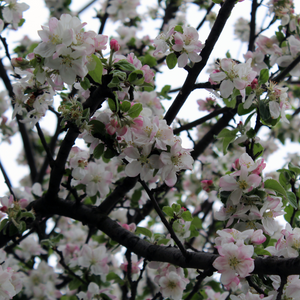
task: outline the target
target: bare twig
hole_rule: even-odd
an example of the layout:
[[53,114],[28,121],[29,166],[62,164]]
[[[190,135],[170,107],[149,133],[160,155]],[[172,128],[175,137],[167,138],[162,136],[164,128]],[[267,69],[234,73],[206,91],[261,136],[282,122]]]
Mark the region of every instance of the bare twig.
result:
[[172,238],[176,243],[183,255],[185,256],[187,255],[187,251],[186,250],[179,239],[178,238],[172,227],[166,219],[156,200],[153,196],[153,194],[145,183],[144,181],[140,180],[139,181],[147,193],[153,205],[155,210],[161,219],[161,220],[170,233]]

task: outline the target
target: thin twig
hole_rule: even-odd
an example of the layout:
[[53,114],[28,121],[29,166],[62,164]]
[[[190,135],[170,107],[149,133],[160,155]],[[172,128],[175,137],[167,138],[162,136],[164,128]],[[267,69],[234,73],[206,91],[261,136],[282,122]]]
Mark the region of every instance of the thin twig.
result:
[[284,79],[289,73],[292,70],[298,65],[299,62],[300,64],[300,55],[292,61],[281,73],[272,79],[272,78],[270,79],[274,82],[278,83]]
[[247,276],[246,279],[250,287],[254,288],[259,294],[263,294],[266,298],[268,296],[262,289],[253,282],[251,276]]
[[277,295],[276,300],[280,300],[282,299],[283,289],[285,285],[287,282],[287,277],[285,276],[280,276],[281,280],[281,282],[280,286],[278,290],[278,294]]
[[13,197],[16,201],[16,198],[14,194],[10,180],[0,160],[0,168],[4,178],[6,184],[10,192],[13,196]]
[[168,230],[171,235],[171,236],[176,243],[179,248],[184,256],[187,256],[187,252],[186,250],[179,239],[178,238],[172,227],[171,227],[169,223],[166,219],[156,200],[153,196],[153,194],[143,180],[139,180],[139,181],[147,193],[153,205],[155,210],[161,219],[161,220]]
[[43,132],[40,127],[39,123],[36,123],[36,128],[42,144],[45,151],[46,151],[48,160],[51,167],[52,167],[54,162],[53,158],[52,153],[45,139]]
[[215,4],[213,1],[212,3],[207,9],[207,11],[201,22],[199,24],[196,29],[197,29],[197,31],[200,29],[206,20],[206,18],[214,6]]
[[193,289],[185,299],[186,300],[191,300],[193,297],[199,290],[203,281],[207,276],[211,276],[213,274],[214,270],[214,268],[211,268],[199,273],[201,274],[196,277],[197,281],[194,286]]
[[65,263],[62,251],[60,251],[55,247],[53,248],[55,252],[59,255],[60,259],[59,263],[63,266],[65,270],[69,272],[69,274],[76,278],[77,279],[85,285],[87,286],[88,284],[88,282],[84,281],[82,278],[72,271],[66,263]]
[[175,135],[185,130],[188,130],[193,128],[209,120],[218,115],[226,112],[230,110],[231,109],[227,107],[223,107],[225,108],[217,109],[211,113],[190,123],[184,125],[178,128],[174,129],[174,133]]

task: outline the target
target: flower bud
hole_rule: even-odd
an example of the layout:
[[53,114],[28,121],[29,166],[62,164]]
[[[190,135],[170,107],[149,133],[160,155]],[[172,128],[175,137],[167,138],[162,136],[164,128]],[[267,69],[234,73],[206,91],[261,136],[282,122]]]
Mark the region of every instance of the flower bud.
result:
[[119,51],[120,47],[120,46],[117,40],[115,39],[111,39],[110,42],[110,46],[111,50],[115,52]]

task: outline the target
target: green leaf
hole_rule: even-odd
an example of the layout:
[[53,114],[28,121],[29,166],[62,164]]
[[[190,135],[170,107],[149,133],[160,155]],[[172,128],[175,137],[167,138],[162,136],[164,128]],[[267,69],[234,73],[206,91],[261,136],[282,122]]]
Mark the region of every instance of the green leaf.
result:
[[245,109],[244,107],[244,103],[240,103],[238,106],[238,113],[240,116],[245,115],[249,113],[255,109],[255,107],[253,106],[249,107],[251,108]]
[[81,87],[85,90],[88,90],[89,89],[91,85],[89,79],[87,77],[83,77],[85,78],[80,82]]
[[220,138],[235,138],[238,131],[238,129],[237,128],[233,130],[230,130],[226,128],[225,128],[218,134],[217,138],[219,139]]
[[3,219],[0,224],[0,231],[2,231],[5,226],[9,221],[8,219]]
[[197,237],[199,234],[199,232],[194,225],[190,225],[190,228],[189,229],[191,233],[190,232],[190,237],[188,238]]
[[169,69],[173,69],[176,66],[177,62],[177,58],[175,53],[170,53],[166,58],[166,62]]
[[147,65],[151,68],[157,65],[157,61],[155,57],[151,56],[150,54],[146,54],[141,60],[143,65]]
[[110,281],[114,280],[114,283],[119,283],[117,284],[123,285],[124,283],[124,282],[120,277],[120,276],[113,272],[109,272],[111,273],[108,273],[106,277],[106,281]]
[[290,184],[290,180],[292,176],[293,175],[291,175],[289,170],[285,170],[281,171],[280,169],[279,173],[280,171],[279,180],[280,184],[287,190],[289,189],[291,185]]
[[131,102],[125,100],[125,102],[124,100],[120,106],[121,111],[126,112],[128,112],[131,107]]
[[191,224],[195,226],[197,229],[201,229],[202,227],[202,221],[199,217],[195,216],[195,218],[194,216]]
[[256,136],[256,131],[252,128],[250,128],[246,133],[247,137],[250,139]]
[[18,24],[18,27],[20,27],[24,24],[25,20],[24,18],[21,18]]
[[164,206],[162,209],[162,210],[167,216],[172,217],[174,216],[174,213],[172,208],[168,206]]
[[285,190],[282,186],[277,180],[271,179],[267,179],[264,183],[264,188],[266,189],[270,189],[275,191],[283,196],[287,199],[288,198],[287,194]]
[[53,247],[56,245],[49,239],[44,239],[40,241],[41,246]]
[[68,285],[70,290],[77,290],[82,284],[82,283],[79,279],[75,278],[68,284],[70,285]]
[[235,108],[236,104],[236,97],[232,98],[223,98],[223,101],[226,106],[230,108]]
[[285,35],[280,31],[276,31],[278,32],[275,32],[275,34],[279,43],[280,43],[285,39]]
[[182,26],[178,25],[177,24],[174,28],[174,32],[175,31],[179,32],[183,34],[183,30]]
[[111,300],[111,298],[105,294],[104,293],[100,293],[99,297],[100,295],[101,298],[99,299],[107,300]]
[[289,170],[293,171],[298,176],[300,173],[300,168],[296,166],[292,163],[290,162],[288,165]]
[[169,243],[170,239],[164,238],[157,241],[158,246],[159,245],[164,244],[162,245],[167,245]]
[[263,101],[259,101],[259,109],[260,115],[263,121],[266,121],[270,119],[271,117],[268,105]]
[[132,84],[135,85],[139,86],[137,85],[142,85],[144,83],[145,77],[144,79],[144,74],[142,70],[136,70],[132,72],[131,72],[128,77],[128,81]]
[[263,146],[259,143],[255,143],[253,146],[253,155],[257,158],[262,156],[264,151],[264,150]]
[[193,219],[193,218],[190,211],[184,211],[181,215],[182,219],[185,221],[192,221]]
[[11,236],[15,235],[19,233],[18,228],[12,223],[10,223],[9,226],[9,236]]
[[254,112],[248,116],[244,124],[246,126],[248,124],[252,117],[256,112],[257,111]]
[[227,152],[228,147],[230,143],[232,143],[235,139],[235,137],[227,137],[229,138],[224,138],[223,141],[223,146],[222,148],[224,156]]
[[165,98],[163,99],[167,99],[169,100],[173,98],[167,95],[169,94],[167,94],[170,90],[171,89],[171,85],[165,85],[162,89],[160,93],[159,93],[161,97]]
[[231,58],[231,55],[229,50],[228,50],[225,55],[226,55],[226,58]]
[[287,205],[284,209],[284,210],[286,213],[284,216],[285,220],[289,223],[290,223],[292,214],[293,214],[294,210],[292,206],[291,205]]
[[103,155],[104,151],[104,146],[105,148],[104,144],[101,143],[99,144],[95,147],[94,152],[93,151],[94,158],[99,159],[101,159],[99,158]]
[[62,239],[65,237],[61,234],[57,234],[57,235],[51,238],[51,241],[56,244]]
[[138,202],[140,199],[142,195],[142,191],[140,190],[135,190],[131,198],[132,202],[137,203],[138,203]]
[[269,70],[267,69],[262,69],[260,72],[260,74],[258,80],[258,84],[261,85],[266,83],[269,79]]
[[89,73],[88,73],[96,83],[102,84],[102,83],[103,65],[100,59],[94,54],[92,54],[92,57],[95,62],[96,62],[96,66],[95,66],[94,70],[89,71]]
[[97,193],[96,195],[89,197],[92,204],[94,205],[97,201]]
[[113,64],[113,67],[124,71],[135,71],[136,69],[134,65],[130,63],[125,59],[123,59]]
[[178,213],[180,211],[181,207],[181,205],[176,203],[173,203],[172,206],[173,211],[176,213]]
[[18,226],[18,230],[20,234],[24,232],[26,229],[26,223],[24,221],[20,221],[19,225]]
[[109,107],[112,112],[116,112],[116,105],[114,100],[110,98],[108,98],[108,103]]
[[104,158],[109,159],[113,158],[115,155],[115,154],[111,149],[107,148],[103,155]]
[[128,112],[128,114],[132,119],[133,117],[133,119],[138,117],[143,109],[143,107],[141,103],[137,103],[132,106],[131,107]]
[[262,256],[265,255],[272,256],[267,250],[259,248],[254,248],[254,252],[258,255]]
[[294,209],[298,209],[298,205],[296,197],[294,193],[290,191],[287,191],[287,197],[288,201]]
[[88,124],[93,126],[92,129],[92,135],[99,133],[99,134],[103,134],[103,133],[105,130],[105,125],[101,122],[97,120],[91,120]]
[[135,233],[138,234],[142,234],[150,238],[152,237],[152,233],[149,229],[142,227],[137,227]]
[[21,212],[21,218],[24,218],[22,217],[27,218],[33,218],[31,219],[35,220],[35,216],[31,211],[27,211],[25,212]]

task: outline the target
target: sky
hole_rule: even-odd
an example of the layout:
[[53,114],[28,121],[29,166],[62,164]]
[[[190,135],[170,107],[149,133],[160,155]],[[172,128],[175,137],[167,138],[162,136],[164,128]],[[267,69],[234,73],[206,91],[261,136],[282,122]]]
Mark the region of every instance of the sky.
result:
[[[37,31],[41,29],[41,25],[46,25],[48,18],[48,12],[43,0],[23,0],[31,7],[28,11],[24,12],[25,24],[17,31],[10,30],[6,36],[10,44],[12,49],[17,45],[17,41],[21,39],[24,35],[28,35],[31,39],[40,41]],[[232,18],[229,19],[225,27],[224,32],[217,43],[212,56],[213,59],[224,57],[227,50],[230,50],[232,57],[243,60],[242,54],[246,52],[246,44],[233,39],[233,25],[237,18],[242,16],[250,18],[244,15],[245,10],[250,12],[251,0],[246,0],[237,5],[232,13]],[[13,142],[11,146],[6,143],[0,143],[0,159],[8,173],[14,187],[17,187],[19,181],[28,171],[27,167],[18,165],[15,161],[19,154],[20,136],[12,138]],[[163,75],[157,74],[158,90],[166,84],[170,84],[170,77],[172,88],[176,88],[180,86],[186,77],[186,71],[177,68],[176,71],[165,68]],[[203,99],[210,93],[195,91],[188,100],[188,104],[179,112],[179,117],[191,120],[195,120],[201,116],[196,103],[196,99]],[[97,1],[80,15],[81,20],[88,23],[85,28],[87,30],[93,30],[97,32],[99,27],[99,23],[98,19],[94,18],[95,14],[94,8],[99,9],[99,5]],[[283,162],[281,158],[285,156],[287,152],[287,148],[283,148],[278,154],[270,159],[269,168],[273,170],[280,168]],[[148,34],[151,38],[155,38],[158,33],[159,23],[150,20],[147,26],[147,30],[140,34]],[[188,23],[192,26],[197,26],[204,14],[202,16],[191,10],[189,13]],[[201,42],[204,42],[210,30],[207,21],[199,33]],[[78,12],[83,6],[83,2],[88,3],[91,1],[73,0],[71,8]],[[51,132],[52,128],[51,124],[54,119],[47,116],[47,120],[42,121],[41,126]],[[109,23],[104,32],[104,34],[111,36],[118,25],[117,26]],[[0,197],[8,190],[0,173]],[[288,148],[290,152],[300,152],[299,146],[288,144]],[[140,0],[141,4],[149,6],[153,3],[157,3],[157,0]],[[199,77],[199,81],[206,82],[208,78],[208,74],[204,73]],[[294,1],[296,6],[296,12],[300,13],[300,1]],[[3,48],[0,52],[1,57],[5,56]],[[259,15],[257,20],[262,20],[265,16]],[[167,109],[170,104],[170,101],[164,104]],[[143,13],[143,6],[138,9]],[[4,60],[4,63],[8,61]]]

